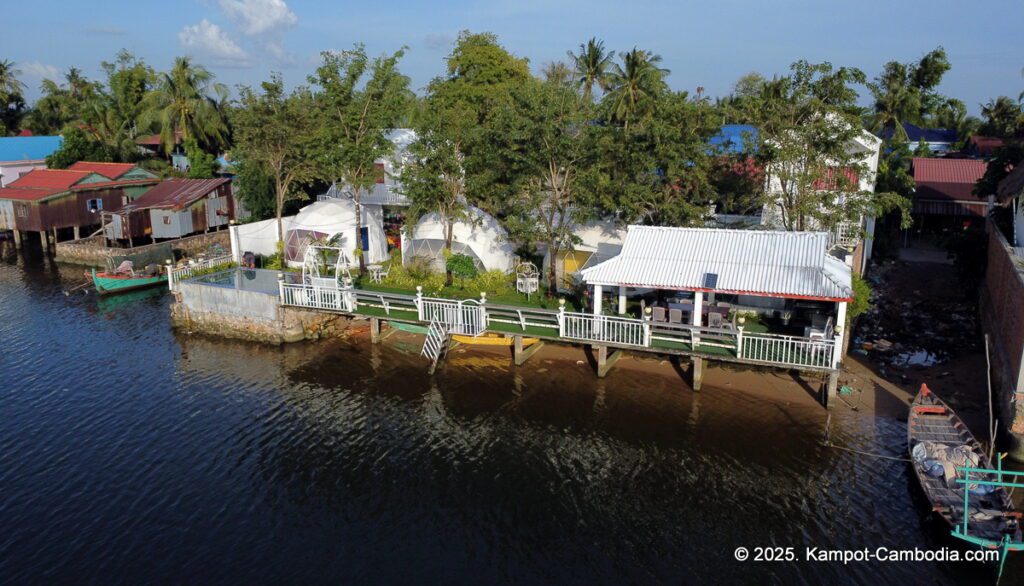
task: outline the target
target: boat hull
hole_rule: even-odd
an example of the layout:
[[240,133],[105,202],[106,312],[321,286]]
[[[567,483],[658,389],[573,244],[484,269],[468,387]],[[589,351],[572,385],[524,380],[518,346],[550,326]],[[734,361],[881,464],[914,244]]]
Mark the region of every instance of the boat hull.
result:
[[165,274],[145,277],[131,277],[111,275],[106,273],[98,273],[93,269],[91,276],[94,285],[98,293],[102,295],[107,295],[121,293],[154,286],[167,283],[167,278]]

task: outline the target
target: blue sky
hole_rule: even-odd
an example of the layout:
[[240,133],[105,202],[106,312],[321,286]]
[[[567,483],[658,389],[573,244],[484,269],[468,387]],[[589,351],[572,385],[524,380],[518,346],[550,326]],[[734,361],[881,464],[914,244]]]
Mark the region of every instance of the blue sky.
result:
[[288,83],[301,83],[314,68],[321,50],[346,48],[363,41],[372,55],[409,46],[402,68],[418,91],[443,70],[443,61],[460,29],[494,32],[509,51],[528,58],[535,69],[551,61],[565,59],[565,53],[594,35],[618,51],[638,46],[662,55],[673,88],[691,90],[702,85],[711,96],[728,93],[737,77],[754,70],[768,76],[783,72],[798,58],[860,67],[872,78],[887,60],[911,61],[940,44],[946,48],[953,66],[940,90],[961,99],[976,113],[980,103],[1000,94],[1016,97],[1024,88],[1024,33],[1024,1],[989,0],[983,11],[958,1],[886,0],[748,0],[676,1],[534,0],[495,2],[456,0],[435,3],[398,0],[384,3],[317,0],[210,0],[67,2],[36,0],[5,5],[0,58],[17,62],[32,99],[38,95],[39,82],[75,65],[91,76],[100,76],[99,63],[126,47],[157,68],[167,68],[176,55],[191,54],[230,86],[258,83],[272,71],[281,71]]

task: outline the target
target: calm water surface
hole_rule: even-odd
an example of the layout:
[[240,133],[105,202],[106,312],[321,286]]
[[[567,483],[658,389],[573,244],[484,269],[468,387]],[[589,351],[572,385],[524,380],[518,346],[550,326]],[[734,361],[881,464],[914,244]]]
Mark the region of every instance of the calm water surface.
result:
[[[934,548],[944,544],[923,518],[904,463],[863,458],[819,446],[825,411],[813,406],[769,401],[731,390],[710,389],[696,396],[674,380],[619,369],[600,382],[582,366],[537,362],[512,370],[504,359],[459,353],[432,379],[414,345],[334,341],[273,348],[178,334],[168,326],[169,297],[160,290],[107,299],[63,295],[61,290],[81,281],[81,269],[7,249],[0,270],[0,582],[15,582],[452,583],[677,583],[701,581],[804,583],[957,583],[986,575],[982,568],[965,564],[736,563],[732,553],[737,546],[906,547]],[[899,455],[905,447],[904,421],[841,413],[833,423],[833,436],[850,447]]]

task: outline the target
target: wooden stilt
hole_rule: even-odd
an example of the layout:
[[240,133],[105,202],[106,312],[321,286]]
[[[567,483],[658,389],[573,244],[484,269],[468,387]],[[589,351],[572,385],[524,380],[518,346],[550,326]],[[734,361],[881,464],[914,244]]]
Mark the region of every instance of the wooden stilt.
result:
[[53,235],[53,243],[54,245],[59,242],[58,237],[58,230],[56,227],[52,229]]
[[13,232],[13,236],[16,249],[20,249],[22,245],[22,236],[20,231],[14,228]]
[[704,359],[700,357],[693,357],[691,363],[692,387],[694,391],[700,391],[702,386],[704,365]]
[[371,342],[374,343],[378,343],[380,339],[381,326],[379,318],[372,317],[370,320]]
[[622,350],[615,350],[609,357],[607,346],[597,346],[598,354],[597,364],[598,362],[597,375],[600,378],[604,378],[610,370],[613,365],[622,357]]
[[523,364],[541,348],[544,344],[539,341],[527,348],[524,348],[523,340],[523,336],[517,334],[514,338],[514,342],[513,346],[514,350],[514,362],[516,366],[520,366]]
[[80,227],[76,225],[76,226],[73,227],[73,234],[74,240],[79,240],[80,238]]

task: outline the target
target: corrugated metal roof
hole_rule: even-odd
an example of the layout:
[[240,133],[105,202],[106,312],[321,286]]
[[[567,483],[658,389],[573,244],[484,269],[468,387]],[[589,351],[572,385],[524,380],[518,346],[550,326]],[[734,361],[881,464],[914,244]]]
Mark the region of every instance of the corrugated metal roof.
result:
[[60,148],[64,139],[60,136],[19,136],[17,137],[0,137],[0,162],[9,162],[33,160],[42,160]]
[[50,169],[34,169],[8,184],[8,187],[27,188],[61,189],[68,190],[76,183],[92,173],[85,171],[62,170]]
[[109,179],[116,179],[135,168],[135,164],[129,163],[91,162],[81,161],[73,164],[68,168],[69,170],[86,171],[97,173]]
[[583,279],[590,284],[622,285],[637,287],[688,290],[707,290],[705,274],[718,275],[714,291],[767,296],[847,300],[852,297],[851,272],[848,265],[829,255],[829,234],[824,232],[798,232],[630,226],[621,253],[614,258],[582,271]]
[[181,209],[206,196],[221,185],[231,182],[228,178],[206,179],[187,179],[177,178],[163,181],[155,186],[130,204],[125,206],[124,210],[134,210],[154,208],[162,208]]
[[25,188],[17,188],[7,187],[0,190],[0,199],[24,201],[39,201],[54,195],[67,192],[67,189]]
[[912,162],[914,181],[920,183],[956,183],[973,185],[984,175],[987,165],[986,161],[971,159],[956,159],[915,157]]

